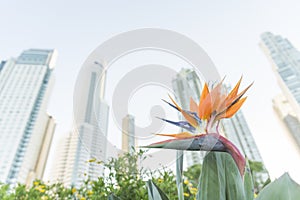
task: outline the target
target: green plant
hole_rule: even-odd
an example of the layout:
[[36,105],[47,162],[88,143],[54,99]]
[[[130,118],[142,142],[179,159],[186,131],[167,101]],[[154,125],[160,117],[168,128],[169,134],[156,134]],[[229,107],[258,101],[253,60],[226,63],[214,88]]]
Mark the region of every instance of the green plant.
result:
[[[169,198],[173,199],[177,199],[177,189],[175,180],[176,178],[174,173],[166,168],[163,168],[159,170],[152,171],[137,167],[146,157],[145,152],[141,150],[133,153],[126,153],[116,158],[112,158],[107,162],[103,164],[107,173],[107,176],[100,177],[96,180],[90,180],[88,176],[79,188],[71,187],[66,187],[61,183],[50,184],[36,179],[29,188],[22,184],[19,184],[13,188],[6,184],[0,184],[0,199],[3,200],[71,200],[103,200],[107,199],[112,200],[148,200],[148,195],[147,180],[149,180],[158,187],[165,191]],[[189,188],[185,183],[184,188],[184,193],[189,194]],[[194,199],[195,195],[184,198],[186,200]],[[92,159],[89,161],[97,163],[97,159]]]
[[253,161],[249,160],[249,164],[251,172],[251,173],[253,176],[253,180],[254,188],[256,193],[259,193],[261,189],[265,187],[270,181],[270,179],[264,180],[262,180],[261,175],[262,173],[266,173],[266,168],[265,170],[264,166],[262,162]]
[[[196,151],[212,151],[204,159],[201,176],[200,177],[197,199],[205,200],[206,199],[220,199],[224,200],[229,199],[253,199],[254,192],[251,175],[246,165],[246,161],[244,157],[233,143],[218,133],[218,128],[220,120],[224,118],[229,118],[235,114],[247,99],[242,97],[251,85],[238,94],[238,90],[241,82],[241,78],[232,91],[227,95],[223,93],[222,81],[209,91],[208,84],[205,84],[198,105],[191,97],[190,102],[190,110],[184,110],[170,97],[172,103],[166,102],[172,107],[176,109],[182,114],[186,121],[175,122],[165,119],[162,120],[176,125],[188,131],[177,134],[157,134],[157,135],[174,137],[175,139],[168,140],[152,144],[145,147],[152,148],[159,148]],[[182,159],[177,159],[177,176],[178,198],[182,200]],[[202,130],[205,133],[198,133]],[[225,153],[215,153],[217,152],[227,152]]]
[[[260,172],[264,170],[262,163],[247,161],[234,144],[219,134],[218,129],[220,119],[224,118],[228,118],[234,115],[244,102],[246,98],[241,98],[250,86],[238,94],[238,90],[240,85],[241,79],[228,95],[223,94],[222,89],[222,82],[218,84],[210,91],[206,83],[204,87],[200,99],[199,106],[192,98],[190,101],[190,111],[184,110],[170,97],[172,103],[166,102],[172,107],[178,110],[187,121],[174,122],[169,120],[163,119],[162,120],[185,129],[190,132],[184,132],[177,134],[158,134],[156,135],[169,136],[175,138],[146,146],[148,148],[159,148],[196,151],[210,151],[204,158],[203,167],[199,166],[197,173],[201,172],[196,200],[254,200],[254,187],[251,174]],[[257,200],[268,200],[272,199],[281,200],[291,200],[300,199],[300,186],[291,180],[289,176],[285,174],[278,180],[266,186],[257,198]],[[182,199],[182,159],[177,159],[177,177],[178,199]],[[148,183],[148,187],[152,188],[149,192],[149,200],[155,195],[157,199],[168,200],[167,196],[155,185]],[[204,130],[204,133],[196,133],[200,130]],[[192,177],[197,177],[194,173]],[[216,131],[212,131],[215,127]]]
[[192,182],[192,184],[197,186],[199,181],[199,179],[202,169],[202,165],[200,164],[196,164],[191,166],[187,169],[187,170],[183,172],[183,174],[187,179],[191,184]]

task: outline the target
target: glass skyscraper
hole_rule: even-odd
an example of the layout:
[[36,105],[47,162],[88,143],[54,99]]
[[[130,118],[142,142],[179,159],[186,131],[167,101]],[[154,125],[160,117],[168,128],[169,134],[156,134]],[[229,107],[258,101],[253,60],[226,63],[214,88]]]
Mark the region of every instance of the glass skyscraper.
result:
[[135,121],[134,116],[128,114],[123,118],[122,123],[122,151],[124,152],[128,152],[132,153],[134,149],[132,148],[136,148],[135,130]]
[[[189,110],[190,106],[190,98],[193,98],[195,102],[199,102],[200,98],[199,90],[200,92],[201,90],[201,82],[198,76],[194,70],[190,69],[183,69],[173,78],[172,83],[173,89],[175,93],[175,96],[177,101],[183,109],[188,110]],[[187,167],[197,164],[202,161],[203,158],[205,154],[204,152],[200,152],[186,151],[188,152],[184,152],[184,161],[187,165]],[[180,119],[183,116],[179,115]]]
[[88,176],[92,180],[96,180],[103,172],[103,166],[95,162],[88,162],[89,160],[94,159],[98,161],[105,161],[106,157],[107,134],[108,122],[109,107],[103,98],[104,96],[105,81],[106,75],[103,66],[96,62],[87,67],[83,73],[86,73],[86,77],[85,84],[80,87],[77,92],[78,96],[74,96],[74,115],[75,119],[74,130],[67,138],[63,139],[62,144],[59,148],[57,157],[59,161],[55,167],[52,180],[62,182],[66,185],[74,185],[78,188]]
[[0,182],[5,182],[13,185],[18,182],[23,183],[30,184],[33,179],[41,179],[43,175],[55,127],[55,124],[52,117],[49,116],[46,111],[50,92],[53,83],[52,74],[57,55],[57,51],[53,50],[30,49],[25,51],[16,59],[10,59],[0,64],[0,138]]
[[273,100],[273,105],[277,113],[288,129],[294,140],[300,151],[300,148],[300,106],[300,52],[291,44],[289,40],[278,35],[275,35],[269,32],[261,34],[261,41],[260,45],[262,49],[268,58],[272,65],[272,68],[277,79],[279,85],[282,91],[282,95],[277,96]]
[[300,129],[300,124],[299,120],[296,116],[292,108],[287,100],[283,94],[280,94],[273,98],[272,103],[273,101],[273,107],[281,121],[284,123],[289,133],[290,133],[289,138],[291,138],[292,141],[294,141],[294,144],[297,148],[300,154]]

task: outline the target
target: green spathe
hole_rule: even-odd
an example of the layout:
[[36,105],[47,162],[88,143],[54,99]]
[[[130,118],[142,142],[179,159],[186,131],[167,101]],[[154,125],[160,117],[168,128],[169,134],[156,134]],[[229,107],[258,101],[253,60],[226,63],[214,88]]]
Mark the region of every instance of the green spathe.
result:
[[293,180],[291,178],[288,173],[285,173],[278,179],[268,185],[260,192],[258,197],[254,200],[299,200],[300,198],[300,185],[299,185]]
[[[246,186],[244,188],[244,183],[242,178],[236,165],[230,154],[221,152],[210,152],[205,156],[202,168],[202,171],[199,182],[197,199],[200,200],[253,200],[253,188],[249,184],[248,179],[251,181],[250,177],[247,177],[247,182],[245,182]],[[252,193],[252,197],[248,196]]]
[[253,200],[254,198],[254,186],[252,177],[250,168],[248,160],[246,158],[246,163],[244,177],[244,189],[245,199],[248,200]]

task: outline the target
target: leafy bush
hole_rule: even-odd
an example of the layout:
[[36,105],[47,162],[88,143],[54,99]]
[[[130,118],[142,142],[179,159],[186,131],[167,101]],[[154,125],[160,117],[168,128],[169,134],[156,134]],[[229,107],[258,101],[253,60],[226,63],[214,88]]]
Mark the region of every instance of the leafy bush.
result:
[[[39,180],[35,180],[30,187],[20,184],[13,188],[11,188],[6,184],[0,184],[0,200],[6,200],[67,200],[71,199],[82,200],[100,200],[104,199],[139,200],[148,200],[148,191],[146,181],[150,179],[152,181],[165,192],[170,199],[177,199],[177,194],[176,179],[175,175],[172,171],[165,168],[158,170],[152,171],[141,168],[138,167],[139,163],[143,161],[146,157],[144,151],[141,150],[133,153],[126,153],[117,158],[111,158],[108,162],[104,164],[107,174],[105,177],[100,177],[95,181],[90,180],[88,177],[82,184],[81,188],[66,187],[61,183],[50,184]],[[190,190],[195,187],[185,178],[185,182],[184,191],[186,196],[185,200],[191,200],[195,198],[196,191]],[[96,160],[92,160],[89,162],[97,162]],[[189,175],[189,170],[186,171]]]

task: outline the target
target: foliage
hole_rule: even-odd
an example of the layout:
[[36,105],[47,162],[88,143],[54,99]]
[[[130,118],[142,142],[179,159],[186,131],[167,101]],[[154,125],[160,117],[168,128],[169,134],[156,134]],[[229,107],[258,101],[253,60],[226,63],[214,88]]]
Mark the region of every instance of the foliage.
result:
[[[38,180],[34,181],[30,187],[20,184],[13,188],[5,184],[0,184],[0,200],[33,200],[67,200],[71,199],[78,200],[148,200],[168,200],[166,199],[174,200],[178,199],[178,189],[176,183],[176,177],[173,172],[165,168],[153,171],[139,168],[140,164],[146,157],[143,151],[131,153],[127,153],[117,158],[113,158],[104,164],[107,174],[105,177],[100,177],[96,180],[86,179],[80,188],[66,187],[61,183],[50,184]],[[241,178],[238,170],[231,156],[226,153],[211,152],[205,158],[202,166],[198,165],[192,166],[183,172],[182,183],[184,200],[200,200],[229,199],[254,200],[251,171],[262,169],[258,163],[256,168],[249,169],[249,165],[253,165],[253,162],[246,165],[245,173],[243,178]],[[299,198],[300,192],[300,186],[291,180],[286,173],[284,176],[266,186],[257,197],[257,200],[282,199],[295,199]],[[93,160],[89,162],[97,162]]]
[[256,194],[257,193],[259,193],[261,189],[265,187],[269,182],[270,184],[270,180],[269,178],[266,180],[262,180],[260,176],[263,173],[267,173],[266,168],[265,170],[264,166],[262,162],[254,161],[249,160],[249,164],[252,176],[253,176],[253,182]]
[[[200,177],[197,195],[195,199],[200,200],[237,200],[235,199],[244,200],[253,200],[254,194],[250,171],[249,169],[246,170],[245,177],[244,181],[234,161],[230,155],[226,153],[220,152],[211,152],[205,156],[202,168],[202,172]],[[165,200],[165,196],[158,187],[156,194],[158,199]],[[151,192],[149,196],[151,200]]]
[[262,162],[254,161],[249,160],[249,165],[252,173],[255,172],[260,172],[264,171],[264,167]]
[[[266,186],[256,198],[255,197],[251,174],[250,166],[249,163],[246,164],[244,176],[242,178],[231,156],[225,153],[210,152],[204,159],[201,176],[199,182],[198,194],[196,200],[250,200],[268,200],[272,199],[281,200],[291,200],[300,199],[300,185],[293,181],[287,173],[283,175],[278,179]],[[149,192],[149,195],[156,193],[156,199],[161,200],[168,200],[162,190],[155,185],[154,185],[156,192]],[[192,166],[187,173],[185,171],[186,176],[188,177],[196,171],[195,169],[199,170],[197,166]],[[152,200],[150,196],[148,198]]]
[[[78,200],[98,200],[107,199],[114,200],[118,199],[125,200],[144,200],[148,199],[148,191],[146,183],[147,180],[151,180],[155,185],[163,190],[170,199],[177,199],[176,177],[172,171],[165,168],[158,170],[152,171],[141,168],[139,168],[140,163],[146,158],[144,151],[140,151],[132,153],[126,153],[117,158],[112,158],[106,163],[104,165],[107,175],[103,177],[99,177],[95,180],[86,179],[80,188],[66,187],[61,183],[50,184],[36,179],[29,188],[22,184],[19,184],[15,187],[11,188],[6,184],[0,184],[0,199],[3,200],[58,200],[67,200],[71,199]],[[196,196],[190,191],[191,185],[185,178],[184,187],[185,200],[191,200]],[[95,159],[88,161],[98,163]]]
[[202,165],[200,164],[197,164],[190,166],[187,170],[183,172],[184,175],[192,184],[197,186],[199,181],[200,173],[201,175]]

